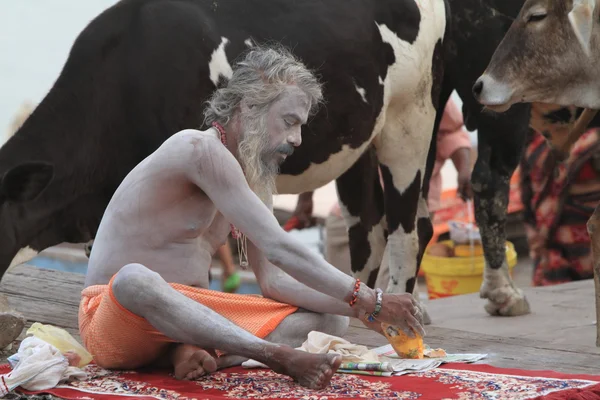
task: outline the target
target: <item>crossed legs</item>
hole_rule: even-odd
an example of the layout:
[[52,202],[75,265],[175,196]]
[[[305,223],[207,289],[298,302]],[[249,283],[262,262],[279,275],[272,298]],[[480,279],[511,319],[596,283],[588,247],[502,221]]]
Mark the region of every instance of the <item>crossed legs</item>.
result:
[[[188,298],[174,289],[158,274],[139,264],[131,264],[122,268],[114,279],[112,289],[116,300],[124,307],[133,313],[146,319],[153,327],[178,343],[186,344],[179,346],[173,346],[168,357],[174,367],[179,378],[193,378],[206,372],[233,365],[238,365],[246,359],[250,358],[266,364],[276,372],[290,376],[301,385],[316,389],[325,387],[340,364],[342,358],[323,354],[312,354],[295,350],[291,346],[299,346],[312,329],[339,336],[343,334],[348,324],[347,319],[342,317],[316,314],[308,312],[298,312],[289,316],[264,340],[257,337],[246,331],[207,307]],[[213,349],[221,350],[230,355],[215,360],[212,356]]]

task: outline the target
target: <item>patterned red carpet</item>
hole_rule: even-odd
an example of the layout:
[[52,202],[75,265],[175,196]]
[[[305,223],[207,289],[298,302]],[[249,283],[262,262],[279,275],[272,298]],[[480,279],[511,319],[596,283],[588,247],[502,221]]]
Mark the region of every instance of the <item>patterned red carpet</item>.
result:
[[[308,390],[292,382],[289,378],[264,369],[249,370],[238,367],[222,371],[196,381],[178,381],[165,372],[122,372],[108,371],[93,365],[86,367],[91,379],[60,386],[44,392],[66,399],[176,399],[180,400],[193,399],[295,399],[318,400],[363,398],[368,399],[468,400],[538,399],[542,400],[585,400],[600,399],[600,376],[569,375],[548,371],[527,371],[497,368],[482,364],[448,364],[429,372],[393,377],[380,377],[360,375],[336,374],[328,388],[321,391]],[[0,374],[10,372],[8,365],[2,365],[0,369]],[[20,394],[33,394],[19,389]]]

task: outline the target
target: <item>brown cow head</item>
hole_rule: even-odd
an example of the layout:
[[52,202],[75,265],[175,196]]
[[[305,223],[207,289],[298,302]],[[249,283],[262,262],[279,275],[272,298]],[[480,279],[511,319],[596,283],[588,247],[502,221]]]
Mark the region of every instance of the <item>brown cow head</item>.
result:
[[600,7],[596,5],[596,0],[527,0],[505,37],[496,50],[486,70],[473,86],[473,93],[479,102],[494,111],[501,112],[505,111],[513,104],[521,102],[539,102],[596,109],[600,109],[600,68],[596,65],[600,54],[599,25],[598,16]]

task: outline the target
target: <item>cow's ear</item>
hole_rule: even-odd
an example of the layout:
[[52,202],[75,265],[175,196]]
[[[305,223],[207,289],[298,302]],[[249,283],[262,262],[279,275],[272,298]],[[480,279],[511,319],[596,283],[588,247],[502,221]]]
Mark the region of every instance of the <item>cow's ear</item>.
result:
[[52,179],[54,174],[54,169],[52,165],[44,162],[28,162],[16,166],[6,172],[2,179],[0,186],[0,192],[5,200],[16,202],[20,202],[31,201],[38,197],[41,193],[48,185]]
[[578,40],[584,51],[587,56],[590,56],[591,52],[591,37],[594,24],[594,12],[596,0],[574,0],[572,10],[568,13],[568,18]]

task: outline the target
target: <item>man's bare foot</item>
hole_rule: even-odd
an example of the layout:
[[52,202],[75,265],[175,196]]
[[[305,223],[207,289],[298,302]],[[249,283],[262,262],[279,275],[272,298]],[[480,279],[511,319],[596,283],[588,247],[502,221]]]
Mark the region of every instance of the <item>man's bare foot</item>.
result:
[[78,366],[81,362],[81,358],[76,352],[72,351],[68,351],[63,354],[68,361],[69,366]]
[[204,350],[192,345],[184,344],[178,344],[173,350],[171,356],[172,364],[174,368],[174,374],[177,379],[190,380],[196,379],[209,373],[215,372],[217,369],[217,364],[214,357]]
[[265,363],[276,372],[290,376],[301,385],[313,389],[323,389],[328,385],[333,375],[337,370],[341,363],[341,356],[337,355],[321,354],[313,354],[297,350],[285,345],[277,345],[277,350],[273,352],[271,357]]
[[218,370],[241,365],[244,362],[248,360],[248,358],[246,357],[237,356],[233,355],[224,355],[216,359],[216,361]]

